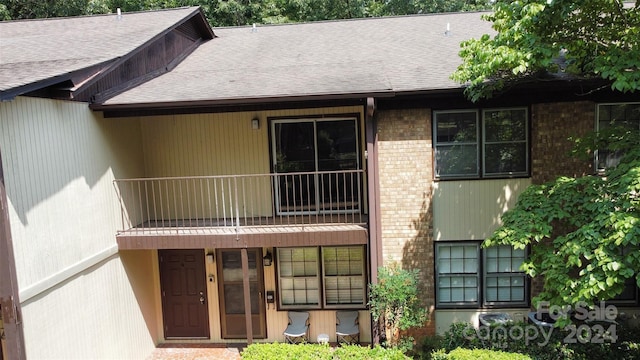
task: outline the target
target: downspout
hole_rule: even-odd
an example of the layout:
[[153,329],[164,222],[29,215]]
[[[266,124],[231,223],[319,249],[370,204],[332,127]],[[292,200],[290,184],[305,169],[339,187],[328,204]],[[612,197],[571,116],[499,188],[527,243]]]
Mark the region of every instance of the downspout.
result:
[[[365,117],[366,155],[367,166],[369,218],[369,258],[371,283],[377,283],[377,273],[378,267],[382,265],[381,227],[380,214],[380,205],[379,174],[377,144],[378,139],[377,124],[374,114],[376,109],[375,98],[369,97],[367,101]],[[372,320],[371,324],[372,344],[379,344],[380,340],[379,328]]]

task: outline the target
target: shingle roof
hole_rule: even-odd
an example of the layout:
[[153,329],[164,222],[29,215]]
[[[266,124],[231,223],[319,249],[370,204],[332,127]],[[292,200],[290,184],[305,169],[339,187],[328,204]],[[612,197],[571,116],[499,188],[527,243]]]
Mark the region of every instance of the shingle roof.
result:
[[55,81],[58,76],[63,80],[65,75],[113,60],[125,55],[199,11],[198,7],[190,7],[177,9],[131,13],[125,13],[119,18],[116,14],[66,18],[41,19],[37,20],[0,22],[0,92],[19,87],[49,80]]
[[[489,22],[483,21],[480,13],[457,13],[453,14],[424,15],[266,26],[258,26],[256,32],[247,27],[213,29],[218,37],[203,44],[172,71],[106,101],[105,106],[126,107],[135,104],[148,104],[191,102],[239,102],[314,96],[356,96],[366,94],[407,92],[459,88],[449,77],[460,62],[458,55],[460,41],[492,32]],[[445,35],[448,23],[450,31]]]

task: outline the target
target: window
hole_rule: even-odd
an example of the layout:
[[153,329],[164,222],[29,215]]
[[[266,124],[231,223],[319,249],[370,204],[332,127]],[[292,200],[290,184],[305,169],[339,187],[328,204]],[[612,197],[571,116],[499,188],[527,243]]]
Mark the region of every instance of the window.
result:
[[277,253],[279,292],[279,303],[281,309],[310,308],[360,308],[364,306],[366,289],[364,246],[359,246],[330,247],[278,248]]
[[492,109],[483,110],[480,118],[478,110],[434,111],[434,127],[435,167],[436,177],[441,179],[454,178],[498,177],[528,175],[529,170],[528,137],[528,114],[526,108]]
[[[604,130],[610,128],[620,126],[631,129],[640,131],[640,103],[627,103],[625,104],[600,104],[597,108],[597,127],[598,131]],[[612,152],[604,150],[599,150],[596,157],[596,169],[601,172],[618,164],[623,154],[619,152]]]
[[438,303],[442,304],[457,305],[478,305],[479,297],[479,268],[478,264],[479,256],[479,244],[461,244],[452,245],[438,244],[436,250],[437,255],[438,293]]
[[485,304],[489,305],[512,304],[517,303],[525,305],[527,303],[525,286],[526,280],[524,273],[519,269],[525,258],[525,251],[507,246],[495,246],[484,250],[485,257],[484,262],[484,296]]
[[481,250],[479,242],[457,242],[453,243],[436,243],[436,303],[440,308],[453,307],[528,306],[528,288],[525,274],[519,269],[525,258],[526,254],[524,250],[519,250],[506,246],[497,246]]
[[[623,291],[617,296],[610,300],[610,303],[620,306],[634,306],[638,304],[639,298],[639,289],[634,276],[629,277],[631,278],[626,279]],[[621,256],[626,256],[632,252],[631,247],[624,247],[620,249]]]

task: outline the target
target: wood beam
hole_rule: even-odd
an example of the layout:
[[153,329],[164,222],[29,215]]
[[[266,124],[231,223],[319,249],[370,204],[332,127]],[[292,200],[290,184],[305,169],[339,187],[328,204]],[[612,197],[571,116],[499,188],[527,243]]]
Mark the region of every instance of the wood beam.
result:
[[[247,248],[241,248],[241,259],[243,278],[243,283],[244,305],[245,314],[247,341],[247,345],[252,344],[253,340],[252,314],[251,307],[249,276],[248,255]],[[256,262],[256,266],[258,265]]]

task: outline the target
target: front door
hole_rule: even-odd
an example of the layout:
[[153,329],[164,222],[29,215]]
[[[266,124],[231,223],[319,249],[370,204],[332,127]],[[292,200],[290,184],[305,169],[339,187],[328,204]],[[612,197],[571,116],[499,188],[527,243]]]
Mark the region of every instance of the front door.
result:
[[[243,285],[243,274],[240,249],[217,250],[218,283],[220,296],[221,329],[223,339],[247,339]],[[249,280],[253,338],[266,338],[266,320],[264,303],[262,299],[264,288],[262,266],[262,249],[247,249],[249,272],[248,276]]]
[[165,338],[209,338],[209,329],[205,266],[204,261],[205,257],[203,249],[189,249],[185,250],[159,250],[160,275]]

